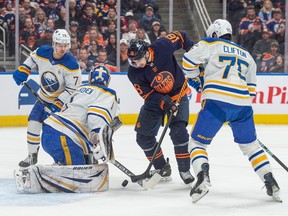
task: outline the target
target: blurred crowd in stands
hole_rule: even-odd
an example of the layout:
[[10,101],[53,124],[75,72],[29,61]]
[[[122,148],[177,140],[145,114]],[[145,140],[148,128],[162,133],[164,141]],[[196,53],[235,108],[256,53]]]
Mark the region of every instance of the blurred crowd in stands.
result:
[[[103,64],[109,68],[111,72],[118,71],[127,71],[129,66],[127,55],[128,45],[130,40],[136,38],[143,39],[149,44],[159,37],[165,37],[167,33],[162,23],[161,17],[159,13],[159,7],[154,0],[121,0],[121,9],[120,20],[121,38],[117,39],[117,0],[69,0],[69,28],[71,36],[71,52],[78,60],[82,71],[89,71],[92,66],[99,64]],[[65,28],[66,16],[65,0],[19,0],[19,42],[27,47],[32,51],[42,45],[52,45],[52,36],[55,29],[61,28]],[[7,38],[9,42],[9,56],[15,55],[15,1],[0,0],[0,25],[6,30]],[[120,70],[116,68],[116,45],[118,41],[120,44]]]
[[[71,35],[71,52],[79,61],[82,71],[89,71],[92,66],[96,64],[105,64],[112,71],[128,71],[128,65],[127,52],[129,41],[134,38],[139,38],[144,40],[149,44],[160,37],[164,37],[168,34],[162,23],[161,15],[159,13],[159,7],[156,0],[121,0],[120,28],[121,32],[121,37],[117,39],[117,0],[69,0],[69,28]],[[227,0],[227,6],[228,20],[232,23],[235,42],[249,50],[256,62],[259,72],[284,72],[284,66],[285,18],[285,0]],[[38,47],[46,44],[51,45],[53,31],[58,28],[65,28],[66,13],[65,0],[19,0],[19,42],[27,47],[31,50],[35,50]],[[15,0],[0,0],[0,24],[6,31],[9,46],[10,56],[15,55]],[[120,42],[120,59],[121,69],[116,69],[116,44]]]
[[228,0],[228,18],[232,24],[235,40],[239,44],[249,50],[257,64],[257,72],[284,72],[285,37],[285,0]]

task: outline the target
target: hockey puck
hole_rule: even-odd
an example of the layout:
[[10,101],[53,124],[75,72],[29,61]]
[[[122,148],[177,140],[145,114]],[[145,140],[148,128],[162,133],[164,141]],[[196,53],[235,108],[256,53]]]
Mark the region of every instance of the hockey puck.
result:
[[128,182],[128,180],[124,180],[122,183],[122,186],[125,187],[127,186]]

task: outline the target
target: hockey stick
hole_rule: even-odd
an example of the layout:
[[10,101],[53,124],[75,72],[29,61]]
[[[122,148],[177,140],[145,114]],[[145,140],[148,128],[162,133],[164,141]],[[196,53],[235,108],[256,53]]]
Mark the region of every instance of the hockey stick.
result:
[[[147,168],[142,174],[138,175],[131,176],[131,181],[134,182],[136,182],[151,177],[149,176],[150,170],[155,160],[157,154],[159,150],[165,135],[168,128],[171,122],[173,117],[177,115],[177,111],[173,113],[170,113],[168,120],[165,126],[158,142],[156,146],[155,150]],[[183,84],[176,102],[176,106],[178,107],[183,93],[186,88],[188,80],[188,78],[186,78]],[[158,182],[160,181],[162,177],[157,173],[156,172],[153,176],[155,181],[156,181],[156,176]]]
[[[44,107],[48,110],[46,110],[49,114],[55,118],[64,125],[75,134],[81,138],[83,140],[91,147],[93,147],[93,144],[85,137],[81,134],[75,129],[69,125],[64,121],[57,115],[52,112],[49,108],[49,107],[45,101],[39,97],[38,93],[34,91],[34,89],[30,87],[27,83],[28,82],[23,82],[23,83],[28,90],[30,90],[32,94],[36,97],[39,102],[44,105]],[[122,164],[114,158],[114,159],[111,160],[110,158],[109,162],[111,163],[115,166],[121,171],[129,177],[131,178],[131,176],[135,175],[130,171]],[[153,185],[151,186],[149,182],[145,182],[141,180],[137,181],[137,183],[141,186],[146,189],[150,189],[154,186]]]
[[288,172],[288,167],[270,151],[259,139],[257,139],[259,143],[260,146],[274,159]]

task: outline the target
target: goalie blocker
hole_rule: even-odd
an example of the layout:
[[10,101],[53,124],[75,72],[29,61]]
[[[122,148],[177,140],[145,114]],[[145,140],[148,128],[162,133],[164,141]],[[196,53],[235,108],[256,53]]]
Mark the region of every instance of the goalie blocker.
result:
[[107,164],[99,164],[95,165],[87,165],[65,166],[56,166],[58,165],[48,166],[38,165],[34,166],[30,166],[29,169],[23,170],[14,170],[14,176],[16,183],[17,191],[21,193],[55,193],[60,192],[73,193],[82,192],[86,193],[95,192],[107,191],[109,187],[109,172]]

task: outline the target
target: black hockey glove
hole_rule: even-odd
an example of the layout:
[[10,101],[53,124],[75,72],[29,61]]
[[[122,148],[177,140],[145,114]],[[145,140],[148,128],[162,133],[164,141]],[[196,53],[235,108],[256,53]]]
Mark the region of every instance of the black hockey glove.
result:
[[177,111],[178,109],[178,107],[176,105],[171,99],[169,95],[165,95],[162,99],[160,103],[160,108],[165,111],[168,115],[171,113],[173,113]]

